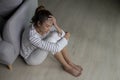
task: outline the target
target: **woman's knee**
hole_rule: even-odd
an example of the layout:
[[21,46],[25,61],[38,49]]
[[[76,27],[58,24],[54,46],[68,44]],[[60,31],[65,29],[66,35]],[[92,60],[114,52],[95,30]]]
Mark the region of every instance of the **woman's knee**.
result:
[[55,32],[51,32],[49,36],[49,37],[56,38],[60,38],[60,35],[59,37],[58,32],[54,31]]
[[30,60],[25,60],[27,64],[32,66],[35,65],[39,65],[35,62]]
[[31,52],[31,55],[26,59],[25,60],[28,65],[38,65],[42,63],[46,58],[48,54],[48,52],[44,50],[40,50],[39,49],[35,50],[32,54]]
[[46,41],[53,42],[55,43],[61,38],[56,31],[55,32],[51,32],[46,39]]

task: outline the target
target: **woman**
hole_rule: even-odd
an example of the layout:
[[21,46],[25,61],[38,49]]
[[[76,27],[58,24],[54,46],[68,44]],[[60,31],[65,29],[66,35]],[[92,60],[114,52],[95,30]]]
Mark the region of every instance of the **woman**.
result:
[[22,41],[22,45],[21,56],[23,57],[27,64],[32,65],[38,65],[42,63],[46,58],[49,53],[52,53],[55,58],[60,62],[63,67],[64,70],[72,75],[76,77],[79,76],[80,76],[82,69],[79,65],[74,65],[76,64],[72,63],[68,57],[68,53],[66,47],[67,46],[70,35],[70,33],[69,32],[65,32],[58,26],[55,18],[49,11],[44,8],[44,6],[41,6],[37,8],[34,15],[32,19],[32,24],[31,26],[26,28],[23,34]]

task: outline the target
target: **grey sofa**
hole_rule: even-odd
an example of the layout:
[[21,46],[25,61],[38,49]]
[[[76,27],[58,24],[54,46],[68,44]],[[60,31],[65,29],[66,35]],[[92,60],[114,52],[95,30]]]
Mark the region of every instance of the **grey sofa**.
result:
[[[9,10],[5,11],[7,8],[5,10],[1,11],[0,12],[0,16],[2,16],[2,18],[0,18],[0,32],[1,30],[0,35],[1,35],[0,38],[0,63],[7,65],[9,69],[12,69],[12,65],[18,56],[20,52],[20,44],[22,32],[24,28],[30,24],[31,17],[32,17],[36,7],[38,6],[38,1],[36,0],[22,0],[22,1],[20,0],[20,2],[20,4],[15,4],[14,9],[10,9],[12,10],[8,9]],[[17,3],[13,1],[19,1],[19,0],[12,0],[12,2],[13,3]],[[11,0],[2,0],[5,1],[11,1]],[[2,7],[4,7],[5,3],[4,5],[2,4],[3,5]],[[1,13],[4,13],[3,16]],[[6,5],[9,5],[9,3],[7,2],[8,4]],[[1,1],[0,3],[2,3]],[[1,5],[0,7],[1,8]],[[8,14],[5,14],[6,13]]]

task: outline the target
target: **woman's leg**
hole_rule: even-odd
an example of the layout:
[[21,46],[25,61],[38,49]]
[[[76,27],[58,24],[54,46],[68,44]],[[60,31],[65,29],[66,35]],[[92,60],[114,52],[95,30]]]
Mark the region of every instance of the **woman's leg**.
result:
[[63,69],[72,75],[76,77],[77,77],[81,74],[80,71],[77,70],[67,63],[61,52],[59,52],[54,55],[56,59],[60,62],[63,67]]
[[[30,65],[38,65],[42,63],[46,58],[48,54],[48,51],[42,50],[38,48],[39,49],[34,50],[26,60],[25,58],[26,63]],[[43,40],[55,43],[61,38],[58,36],[57,37],[57,32],[52,32]]]
[[62,54],[68,64],[72,63],[68,54],[67,48],[65,46],[61,51]]
[[69,56],[68,53],[66,46],[64,49],[63,47],[63,50],[61,52],[63,56],[67,63],[81,72],[83,70],[81,66],[77,65],[76,65],[71,61]]
[[[46,58],[48,54],[48,51],[42,50],[38,48],[39,49],[34,50],[26,60],[25,58],[26,63],[30,65],[38,65],[42,63]],[[62,37],[59,37],[57,32],[52,32],[43,40],[55,43]]]
[[[63,55],[62,52],[59,52],[54,54],[55,58],[59,61],[65,70],[74,76],[79,76],[80,75],[80,71],[77,70],[70,65],[68,64]],[[57,32],[53,32],[44,40],[55,43],[60,39],[61,39],[61,37],[64,37],[62,36],[60,37],[60,35],[59,37]]]
[[42,63],[46,58],[48,54],[48,52],[44,50],[38,49],[37,49],[33,51],[27,59],[25,59],[26,63],[30,65],[38,65]]

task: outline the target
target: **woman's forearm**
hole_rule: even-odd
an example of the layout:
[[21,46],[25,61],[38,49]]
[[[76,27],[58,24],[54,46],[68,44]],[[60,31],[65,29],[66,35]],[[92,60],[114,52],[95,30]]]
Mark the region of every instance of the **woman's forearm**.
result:
[[56,24],[54,25],[58,32],[61,32],[63,30]]

